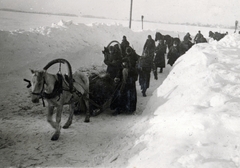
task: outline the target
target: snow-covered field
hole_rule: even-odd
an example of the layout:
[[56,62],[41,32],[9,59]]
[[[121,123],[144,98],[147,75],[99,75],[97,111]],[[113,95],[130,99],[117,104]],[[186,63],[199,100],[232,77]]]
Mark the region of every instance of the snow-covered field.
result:
[[[138,106],[135,115],[120,115],[116,117],[111,116],[111,111],[107,110],[103,114],[91,118],[91,123],[84,123],[83,115],[75,116],[71,127],[67,130],[63,130],[59,140],[55,142],[50,140],[53,130],[46,120],[46,109],[40,104],[33,104],[30,99],[29,92],[22,78],[30,79],[31,75],[29,69],[41,69],[50,61],[56,58],[66,58],[70,63],[74,71],[80,68],[87,68],[95,66],[99,68],[104,68],[102,50],[110,41],[115,40],[121,41],[123,35],[126,35],[131,44],[140,55],[148,33],[154,37],[156,31],[166,34],[183,37],[188,31],[193,35],[200,29],[206,37],[207,28],[195,27],[177,27],[166,25],[160,25],[164,28],[151,29],[144,31],[133,31],[121,25],[91,24],[91,26],[74,22],[60,21],[48,26],[10,31],[3,29],[0,33],[0,93],[0,162],[2,167],[14,166],[19,167],[131,167],[190,168],[227,168],[240,167],[239,153],[240,141],[240,121],[238,109],[240,109],[240,34],[233,34],[233,30],[228,30],[229,35],[218,42],[209,39],[209,43],[195,45],[171,67],[167,65],[157,81],[151,78],[151,85],[146,98],[141,96],[139,86],[137,86],[138,94]],[[68,108],[66,106],[62,121],[66,120]],[[57,73],[57,66],[51,70]],[[20,22],[19,26],[28,22]],[[24,25],[28,27],[32,25]]]

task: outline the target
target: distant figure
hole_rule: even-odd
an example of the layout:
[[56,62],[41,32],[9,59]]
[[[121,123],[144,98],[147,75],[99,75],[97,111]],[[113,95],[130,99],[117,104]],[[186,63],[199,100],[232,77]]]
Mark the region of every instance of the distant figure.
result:
[[201,41],[199,40],[203,38],[203,34],[202,36],[201,31],[198,31],[198,32],[195,37],[194,40],[194,41],[197,45],[198,41]]
[[163,69],[164,67],[165,69],[165,57],[166,49],[166,45],[165,45],[163,40],[159,40],[159,42],[155,50],[156,55],[155,56],[153,60],[154,68],[153,66],[154,71],[153,69],[154,72],[154,76],[156,80],[158,79],[157,70],[158,66],[160,69],[159,73],[162,73]]
[[[192,40],[190,33],[187,33],[184,37],[183,41],[187,44],[188,47],[186,48],[190,49],[193,45]],[[202,37],[203,37],[203,36],[202,35]]]
[[151,35],[148,35],[148,38],[145,43],[143,49],[143,53],[147,54],[148,55],[153,59],[155,48],[155,42],[152,38]]
[[[186,51],[187,51],[192,47],[194,43],[191,42],[192,39],[189,33],[187,33],[184,37],[182,42],[179,43],[178,48],[179,54],[180,56],[186,53]],[[198,44],[198,41],[197,42]]]
[[123,57],[126,55],[126,48],[130,46],[130,44],[127,39],[126,36],[123,36],[123,38],[121,44],[122,53]]
[[192,39],[190,33],[188,32],[184,37],[184,39],[182,40],[186,41],[190,41],[191,43]]
[[180,56],[179,53],[177,44],[174,42],[173,46],[171,47],[168,53],[168,57],[167,55],[168,59],[168,65],[169,63],[172,67],[175,62],[179,57]]
[[217,32],[213,33],[212,31],[209,31],[209,37],[214,39],[215,40],[219,41],[220,40],[228,34],[227,32],[225,33],[221,33]]
[[139,76],[139,83],[141,87],[143,97],[146,97],[146,91],[149,87],[150,83],[150,74],[152,69],[153,61],[152,57],[145,52],[144,54],[143,52],[143,56],[140,57],[138,61],[137,68]]

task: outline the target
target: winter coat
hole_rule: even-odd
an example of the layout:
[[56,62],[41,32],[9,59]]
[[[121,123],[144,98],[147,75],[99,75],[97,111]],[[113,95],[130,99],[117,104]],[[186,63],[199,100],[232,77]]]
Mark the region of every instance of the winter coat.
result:
[[150,56],[142,56],[140,57],[139,58],[137,62],[137,68],[138,70],[142,70],[143,68],[146,69],[150,69],[150,72],[153,66],[153,58]]
[[202,37],[203,39],[203,35],[201,33],[197,33],[194,39],[194,42],[198,42]]
[[120,69],[121,69],[122,58],[120,54],[118,52],[114,52],[111,54],[106,54],[104,60],[104,62],[107,66],[107,73],[109,73],[111,78],[114,79],[117,75],[118,74]]
[[156,48],[155,51],[156,54],[153,61],[155,66],[155,67],[159,67],[164,68],[165,66],[165,60],[166,46],[165,44],[161,44],[159,43]]
[[179,52],[176,46],[172,46],[169,51],[168,53],[168,57],[169,61],[168,59],[168,64],[170,64],[172,66],[179,57]]
[[191,41],[192,39],[190,35],[191,34],[186,34],[183,39],[185,41]]
[[144,45],[143,51],[147,53],[148,55],[153,56],[154,55],[155,47],[155,41],[152,39],[147,39]]
[[113,98],[111,103],[110,107],[112,110],[117,109],[118,111],[122,111],[130,113],[132,113],[135,111],[136,111],[137,98],[136,85],[137,76],[138,76],[136,69],[132,67],[124,67],[118,77],[120,80],[116,93]]
[[146,91],[150,84],[150,76],[151,70],[153,67],[153,60],[151,56],[141,56],[138,61],[137,66],[137,68],[139,76],[139,83],[141,87],[141,90],[145,90]]
[[136,68],[137,61],[138,61],[140,56],[138,55],[134,52],[131,53],[126,55],[123,59],[128,59],[130,64],[130,67]]
[[126,40],[122,40],[121,47],[123,55],[124,57],[126,54],[126,48],[129,47],[129,42]]

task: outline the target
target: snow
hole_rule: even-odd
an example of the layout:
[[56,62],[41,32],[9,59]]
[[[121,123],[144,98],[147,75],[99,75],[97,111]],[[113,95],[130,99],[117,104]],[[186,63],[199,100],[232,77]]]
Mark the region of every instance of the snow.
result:
[[[194,45],[185,55],[178,59],[174,67],[164,81],[162,85],[157,88],[147,105],[153,110],[154,116],[150,121],[149,129],[142,135],[137,143],[146,143],[145,149],[131,159],[129,167],[159,167],[163,168],[168,167],[199,167],[203,168],[218,167],[239,167],[239,129],[239,99],[240,95],[239,88],[239,67],[240,36],[237,34],[232,34],[227,36],[219,42],[213,41],[208,44],[202,44]],[[148,108],[143,113],[149,113]]]
[[[28,30],[19,29],[14,31],[0,31],[0,78],[1,103],[0,110],[0,161],[2,166],[45,167],[132,167],[187,168],[214,168],[240,167],[239,153],[240,141],[240,121],[239,117],[240,101],[240,35],[231,33],[218,42],[210,39],[208,43],[194,45],[186,54],[179,58],[173,67],[167,66],[157,81],[152,78],[150,87],[147,91],[147,98],[142,97],[137,85],[138,99],[138,106],[135,115],[120,115],[116,117],[111,116],[110,109],[98,116],[92,117],[90,123],[84,123],[82,115],[74,116],[73,125],[67,130],[63,130],[59,140],[55,142],[50,141],[53,130],[46,120],[46,109],[40,104],[33,104],[30,99],[28,89],[24,88],[27,84],[21,79],[25,78],[30,79],[31,75],[29,69],[41,69],[50,61],[57,58],[66,58],[72,66],[73,70],[91,68],[104,68],[102,50],[110,41],[115,40],[121,41],[123,35],[126,35],[130,43],[140,55],[148,34],[154,36],[156,31],[133,31],[121,25],[91,24],[92,25],[76,24],[71,21],[61,21],[50,26],[39,27]],[[161,30],[162,34],[178,35],[182,36],[189,31],[185,29],[181,32]],[[57,72],[58,67],[54,67],[48,71]],[[64,111],[63,121],[67,117]]]

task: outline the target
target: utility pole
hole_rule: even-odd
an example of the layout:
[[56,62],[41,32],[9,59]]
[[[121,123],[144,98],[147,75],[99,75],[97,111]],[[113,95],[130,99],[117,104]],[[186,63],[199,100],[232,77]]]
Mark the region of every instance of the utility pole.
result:
[[238,26],[238,21],[236,19],[235,24],[235,29],[234,33],[236,33]]
[[131,26],[132,16],[132,8],[133,0],[131,0],[130,9],[130,14],[129,27],[131,30]]
[[144,16],[142,14],[141,18],[142,22],[142,31],[143,29],[143,22]]

